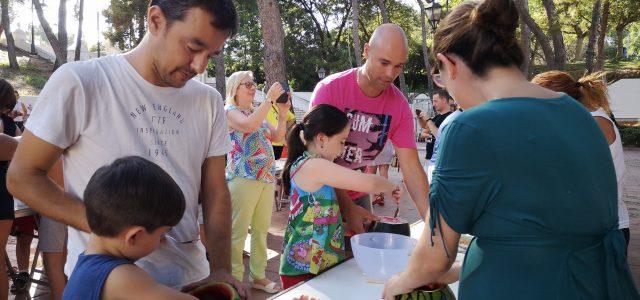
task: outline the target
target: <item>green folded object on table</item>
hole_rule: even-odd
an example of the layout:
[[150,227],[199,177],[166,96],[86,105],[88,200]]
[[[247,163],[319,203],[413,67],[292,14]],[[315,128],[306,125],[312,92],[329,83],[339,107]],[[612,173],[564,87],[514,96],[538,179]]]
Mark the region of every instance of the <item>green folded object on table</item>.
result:
[[413,291],[409,293],[398,295],[394,298],[397,300],[457,300],[452,290],[447,286],[443,287],[438,289],[432,289],[430,290],[425,287],[420,288]]
[[205,284],[188,293],[196,297],[200,300],[240,300],[240,297],[237,291],[231,284],[223,282],[210,282],[212,283]]

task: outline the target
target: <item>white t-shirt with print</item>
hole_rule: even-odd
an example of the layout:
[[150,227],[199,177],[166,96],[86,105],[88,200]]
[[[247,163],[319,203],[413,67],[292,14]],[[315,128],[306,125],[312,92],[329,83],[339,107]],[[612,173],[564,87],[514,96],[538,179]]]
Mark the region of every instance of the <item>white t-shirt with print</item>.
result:
[[[88,61],[65,64],[53,74],[40,94],[38,102],[27,124],[27,129],[40,138],[65,150],[63,161],[66,192],[81,199],[88,181],[96,169],[121,157],[129,155],[138,155],[156,163],[169,173],[182,189],[186,200],[186,211],[180,223],[173,228],[169,235],[179,242],[196,241],[198,237],[198,196],[201,179],[201,167],[206,158],[225,155],[231,149],[222,97],[216,90],[192,79],[182,88],[158,87],[145,80],[121,54]],[[202,279],[209,274],[204,248],[199,242],[179,243],[168,240],[157,250],[137,263],[158,281],[166,285],[178,288],[185,284]],[[78,255],[84,251],[89,235],[69,227],[68,255],[65,273],[70,274],[74,268]]]

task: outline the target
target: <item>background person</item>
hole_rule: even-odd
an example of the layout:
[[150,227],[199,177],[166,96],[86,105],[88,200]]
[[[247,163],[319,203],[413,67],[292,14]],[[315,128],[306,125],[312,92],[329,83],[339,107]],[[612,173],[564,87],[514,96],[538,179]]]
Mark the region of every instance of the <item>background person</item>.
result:
[[[266,94],[266,99],[254,110],[252,104],[257,91],[252,72],[248,71],[234,72],[228,79],[226,87],[227,93],[225,110],[228,121],[232,147],[227,158],[226,174],[231,195],[232,209],[232,274],[238,280],[242,281],[244,273],[243,250],[249,227],[251,227],[250,280],[252,287],[274,294],[280,290],[276,283],[267,279],[265,273],[267,262],[267,235],[270,224],[274,200],[275,168],[275,160],[271,141],[278,142],[284,140],[286,127],[286,115],[289,110],[290,102],[276,104],[276,100],[285,92],[279,83],[274,83]],[[275,128],[264,119],[273,105],[278,107],[280,121]]]
[[[419,159],[415,140],[413,114],[404,95],[393,83],[402,71],[408,58],[408,47],[405,32],[396,24],[384,24],[375,29],[369,41],[364,47],[364,56],[366,60],[363,66],[330,75],[317,84],[312,95],[310,107],[321,104],[328,104],[336,107],[345,112],[351,119],[351,130],[342,156],[335,160],[339,165],[362,171],[371,164],[383,149],[389,139],[393,142],[405,185],[421,217],[425,217],[427,209],[428,181]],[[358,233],[364,231],[363,221],[377,218],[371,214],[371,203],[369,195],[357,192],[337,190],[337,196],[349,230]]]
[[[567,73],[560,71],[550,71],[534,76],[532,82],[549,89],[567,94],[582,104],[586,109],[590,111],[605,137],[608,143],[615,169],[617,182],[618,216],[619,220],[618,225],[624,236],[628,247],[630,238],[629,221],[629,214],[625,203],[622,198],[623,190],[622,186],[626,169],[623,150],[619,130],[610,116],[612,115],[607,95],[607,84],[601,79],[603,75],[597,73],[585,76],[577,80]],[[594,138],[600,138],[595,135]]]

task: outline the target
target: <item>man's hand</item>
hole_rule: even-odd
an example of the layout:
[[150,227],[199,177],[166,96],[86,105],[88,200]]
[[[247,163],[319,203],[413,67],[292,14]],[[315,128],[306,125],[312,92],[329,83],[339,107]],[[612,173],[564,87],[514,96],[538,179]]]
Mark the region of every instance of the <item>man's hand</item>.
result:
[[181,290],[181,292],[188,293],[203,285],[207,284],[211,282],[223,282],[231,284],[237,290],[240,297],[244,299],[248,299],[251,298],[251,294],[248,288],[244,286],[241,282],[234,278],[227,270],[223,269],[214,269],[208,277],[200,281],[184,286]]
[[346,229],[348,231],[352,231],[356,234],[365,232],[364,222],[378,221],[380,218],[374,215],[367,210],[357,205],[353,204],[349,208],[344,210]]

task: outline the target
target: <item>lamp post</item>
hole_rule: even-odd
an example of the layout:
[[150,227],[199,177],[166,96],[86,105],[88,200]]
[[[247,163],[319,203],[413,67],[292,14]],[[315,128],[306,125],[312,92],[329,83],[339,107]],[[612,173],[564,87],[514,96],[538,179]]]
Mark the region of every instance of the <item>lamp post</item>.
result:
[[443,15],[443,6],[434,0],[433,0],[430,6],[426,7],[425,11],[430,24],[434,32],[436,30],[437,26],[441,19]]
[[[443,6],[434,0],[432,0],[430,5],[427,7],[425,9],[426,16],[433,31],[435,32],[439,23],[444,15],[447,13],[443,11]],[[430,78],[428,81],[429,97],[428,104],[428,108],[429,115],[435,114],[433,107],[433,99],[434,91],[433,82]],[[448,8],[448,0],[446,0],[445,8]],[[431,70],[427,70],[428,73],[431,74]]]
[[317,70],[317,74],[320,80],[324,79],[326,76],[326,70],[322,67],[321,67]]

